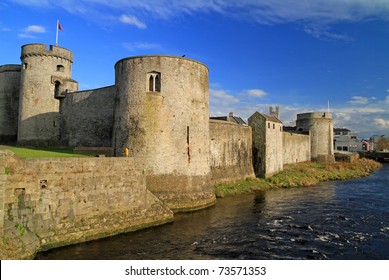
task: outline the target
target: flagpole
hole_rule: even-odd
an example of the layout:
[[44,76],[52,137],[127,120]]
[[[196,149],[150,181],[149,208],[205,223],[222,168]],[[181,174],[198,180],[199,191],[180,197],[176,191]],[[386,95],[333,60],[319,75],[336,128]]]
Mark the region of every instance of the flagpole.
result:
[[58,32],[59,20],[57,20],[56,29],[56,46],[58,46]]

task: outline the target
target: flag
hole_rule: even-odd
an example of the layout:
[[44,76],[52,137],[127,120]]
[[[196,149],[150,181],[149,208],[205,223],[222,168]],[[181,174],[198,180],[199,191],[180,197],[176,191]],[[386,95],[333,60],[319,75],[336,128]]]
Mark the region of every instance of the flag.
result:
[[60,24],[59,20],[57,20],[56,33],[56,46],[58,46],[58,30],[64,31],[63,30],[63,29],[61,25]]

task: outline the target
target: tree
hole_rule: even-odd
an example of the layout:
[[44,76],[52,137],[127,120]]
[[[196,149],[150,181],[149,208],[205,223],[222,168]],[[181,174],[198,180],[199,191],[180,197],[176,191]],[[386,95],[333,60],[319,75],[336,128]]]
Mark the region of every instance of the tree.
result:
[[381,151],[389,150],[389,138],[381,137],[380,137],[378,141],[378,150]]

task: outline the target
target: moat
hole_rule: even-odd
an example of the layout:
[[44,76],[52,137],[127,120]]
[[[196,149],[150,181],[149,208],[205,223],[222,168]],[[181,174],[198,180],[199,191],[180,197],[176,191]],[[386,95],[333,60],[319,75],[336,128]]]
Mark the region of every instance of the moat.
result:
[[37,259],[242,259],[389,259],[389,163],[368,177],[346,181],[325,182],[313,187],[307,187],[264,191],[253,194],[219,199],[217,205],[208,209],[192,213],[177,215],[174,223],[140,231],[44,252],[38,254]]

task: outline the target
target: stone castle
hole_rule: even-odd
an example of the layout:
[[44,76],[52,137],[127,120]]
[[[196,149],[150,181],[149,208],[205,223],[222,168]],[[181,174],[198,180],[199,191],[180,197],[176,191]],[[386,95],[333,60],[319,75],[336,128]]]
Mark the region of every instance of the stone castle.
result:
[[[231,113],[227,116],[210,118],[208,71],[207,65],[187,58],[171,56],[142,56],[125,58],[115,63],[115,85],[78,92],[78,83],[72,79],[73,53],[67,49],[52,45],[48,50],[44,44],[29,44],[22,46],[21,64],[0,66],[0,143],[16,142],[19,146],[36,146],[40,147],[55,146],[103,148],[111,150],[114,157],[123,157],[123,149],[129,148],[129,161],[141,162],[139,169],[144,179],[145,188],[172,211],[185,211],[203,208],[216,203],[213,188],[214,183],[256,177],[268,177],[282,170],[285,164],[309,161],[333,161],[333,121],[330,113],[308,113],[298,114],[295,128],[285,131],[279,116],[279,107],[271,108],[269,114],[255,112],[248,120],[248,125]],[[51,160],[50,166],[63,167],[71,174],[77,169],[77,174],[84,169],[71,168],[70,160]],[[14,179],[14,200],[22,193],[24,198],[30,188],[21,187],[20,176]],[[113,161],[108,158],[88,159],[99,171],[95,173],[100,175],[107,166],[100,162]],[[26,163],[4,163],[6,170],[17,170],[21,174]],[[58,183],[66,189],[73,188],[65,184],[67,178],[63,177]],[[5,214],[7,207],[18,207],[9,201],[2,206]],[[41,166],[29,175],[37,171],[43,177]],[[80,159],[73,162],[84,166]],[[51,172],[64,172],[50,168]],[[38,193],[49,191],[43,188]],[[44,211],[53,211],[51,206]],[[31,181],[39,179],[31,176]],[[44,163],[36,162],[37,167]],[[117,179],[115,174],[111,181]],[[117,172],[128,172],[121,169]],[[92,167],[85,168],[90,171]]]

